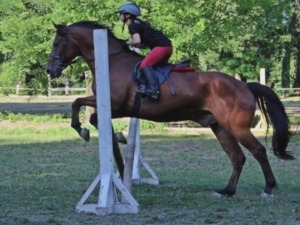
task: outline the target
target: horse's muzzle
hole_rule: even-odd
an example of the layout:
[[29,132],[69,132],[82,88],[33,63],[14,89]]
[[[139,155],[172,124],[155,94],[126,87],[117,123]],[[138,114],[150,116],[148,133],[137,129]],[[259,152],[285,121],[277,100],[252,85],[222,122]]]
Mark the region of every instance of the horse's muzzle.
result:
[[61,73],[61,69],[60,71],[58,68],[54,70],[49,67],[46,68],[46,73],[50,75],[52,77],[50,78],[55,78],[60,77]]

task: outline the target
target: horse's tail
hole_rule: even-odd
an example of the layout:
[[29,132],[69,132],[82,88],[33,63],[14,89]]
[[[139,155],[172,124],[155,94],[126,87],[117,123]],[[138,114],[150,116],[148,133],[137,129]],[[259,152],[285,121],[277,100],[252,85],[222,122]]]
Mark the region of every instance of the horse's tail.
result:
[[267,126],[272,125],[273,127],[273,132],[272,145],[274,154],[278,157],[285,160],[291,160],[295,158],[290,153],[286,149],[291,136],[289,129],[290,124],[289,123],[289,119],[286,113],[283,105],[276,93],[270,88],[266,86],[262,85],[258,83],[248,83],[248,87],[254,96],[260,109],[266,120]]

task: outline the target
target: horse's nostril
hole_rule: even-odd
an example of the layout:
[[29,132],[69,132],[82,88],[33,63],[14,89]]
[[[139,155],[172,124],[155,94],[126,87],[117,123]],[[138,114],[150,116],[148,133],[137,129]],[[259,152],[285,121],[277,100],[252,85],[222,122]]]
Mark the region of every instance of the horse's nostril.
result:
[[50,74],[51,72],[49,68],[47,68],[46,71],[47,74]]

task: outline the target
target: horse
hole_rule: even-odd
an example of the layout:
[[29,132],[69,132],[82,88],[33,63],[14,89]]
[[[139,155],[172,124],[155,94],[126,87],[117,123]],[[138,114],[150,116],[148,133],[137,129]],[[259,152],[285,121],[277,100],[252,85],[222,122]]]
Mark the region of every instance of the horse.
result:
[[[276,185],[276,181],[266,153],[266,149],[254,135],[251,131],[251,126],[257,105],[265,118],[267,125],[273,128],[272,146],[274,155],[283,160],[291,160],[295,157],[286,149],[290,140],[289,121],[283,105],[276,93],[270,87],[254,82],[248,83],[242,82],[225,73],[214,71],[201,72],[197,71],[176,72],[172,71],[169,76],[175,95],[171,90],[170,85],[165,81],[160,87],[160,97],[158,101],[140,97],[136,92],[138,85],[132,80],[132,71],[138,62],[142,60],[143,56],[123,46],[124,40],[117,38],[109,28],[94,21],[80,21],[70,25],[54,24],[56,32],[46,71],[53,78],[60,77],[64,68],[73,63],[74,59],[78,56],[83,58],[95,77],[95,65],[93,35],[94,29],[108,29],[109,74],[111,97],[111,118],[134,117],[157,122],[185,121],[187,120],[197,122],[202,126],[211,128],[221,146],[230,159],[232,166],[232,170],[227,186],[214,192],[220,196],[231,196],[235,194],[239,178],[246,158],[239,144],[249,150],[261,167],[265,180],[265,185],[262,195],[268,197],[272,196],[272,190]],[[72,103],[72,114],[71,125],[83,139],[88,141],[89,137],[88,130],[82,127],[79,118],[80,107],[85,106],[96,107],[96,89],[94,76],[92,86],[94,95],[78,98]],[[89,122],[97,128],[97,114],[92,114]]]

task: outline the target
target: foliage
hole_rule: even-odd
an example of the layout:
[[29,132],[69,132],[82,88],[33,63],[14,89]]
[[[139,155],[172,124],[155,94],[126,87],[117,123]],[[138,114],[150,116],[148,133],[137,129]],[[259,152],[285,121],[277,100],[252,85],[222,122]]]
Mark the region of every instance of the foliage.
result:
[[[256,80],[259,68],[266,68],[269,73],[274,73],[277,78],[281,71],[273,71],[273,66],[281,62],[282,40],[285,34],[283,31],[285,25],[283,23],[283,6],[276,1],[268,0],[262,1],[260,0],[247,2],[245,1],[233,0],[235,1],[217,1],[203,2],[199,5],[205,12],[205,30],[196,38],[200,40],[199,49],[208,50],[209,55],[215,55],[208,60],[208,69],[224,70],[225,72],[238,73],[248,78]],[[200,43],[207,43],[211,42],[208,48]]]
[[[281,86],[281,81],[288,80],[286,85],[290,86],[296,77],[295,65],[299,62],[296,59],[298,48],[292,37],[289,27],[292,22],[291,17],[297,8],[292,1],[262,0],[243,1],[239,0],[208,1],[202,0],[182,0],[178,1],[172,0],[137,0],[136,2],[141,6],[143,18],[159,29],[164,31],[172,41],[175,48],[174,54],[171,60],[177,62],[184,59],[191,58],[194,66],[201,70],[218,70],[232,74],[237,73],[250,80],[257,80],[259,68],[263,67],[267,68],[268,83],[273,86]],[[126,29],[122,32],[122,24],[119,20],[115,10],[125,1],[118,0],[114,1],[106,0],[101,1],[95,0],[2,0],[0,4],[1,25],[0,34],[0,86],[12,86],[20,82],[25,85],[38,89],[47,85],[45,72],[44,72],[55,31],[52,22],[69,24],[82,20],[94,20],[112,29],[116,36],[126,39],[130,38]],[[78,84],[76,77],[88,68],[82,60],[64,72],[71,75],[71,81],[72,85]],[[64,84],[62,80],[53,85]]]
[[7,12],[1,11],[4,15],[1,21],[1,36],[3,40],[0,45],[0,49],[5,59],[3,63],[0,84],[2,86],[6,85],[10,86],[20,82],[25,83],[26,76],[34,75],[35,79],[43,83],[45,79],[44,72],[45,59],[47,59],[47,49],[45,42],[47,39],[43,25],[45,21],[44,15],[50,11],[50,8],[41,5],[39,1],[28,2],[24,1],[13,1],[4,9],[8,8]]
[[23,121],[37,123],[44,123],[48,122],[55,123],[69,122],[69,121],[71,117],[69,114],[27,114],[21,113],[3,112],[5,113],[0,113],[0,121],[3,120],[11,121],[12,122]]

